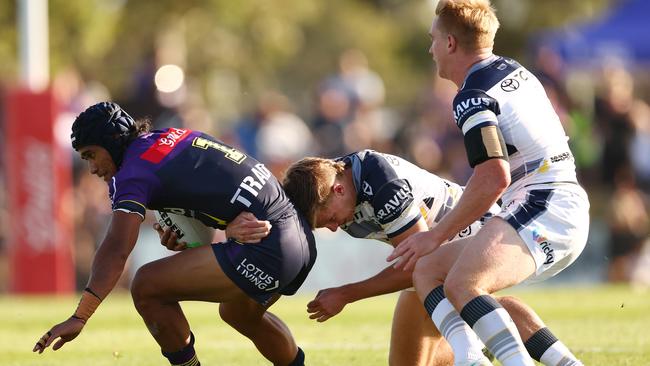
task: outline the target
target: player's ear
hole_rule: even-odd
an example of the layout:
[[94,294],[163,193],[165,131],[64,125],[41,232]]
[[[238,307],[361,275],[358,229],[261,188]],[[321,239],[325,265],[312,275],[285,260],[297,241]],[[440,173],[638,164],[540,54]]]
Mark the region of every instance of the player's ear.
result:
[[341,195],[345,192],[345,188],[344,187],[341,183],[335,182],[332,188],[333,193],[340,195]]
[[449,54],[454,53],[452,52],[456,51],[457,45],[457,40],[455,36],[451,34],[447,34],[447,50]]

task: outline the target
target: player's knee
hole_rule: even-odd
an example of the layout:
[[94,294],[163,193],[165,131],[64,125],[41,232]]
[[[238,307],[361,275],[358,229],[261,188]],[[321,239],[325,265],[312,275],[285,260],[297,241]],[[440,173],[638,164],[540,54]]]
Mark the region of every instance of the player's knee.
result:
[[435,256],[427,256],[417,262],[412,275],[413,286],[417,289],[427,287],[425,288],[435,287],[443,282],[444,278],[444,274],[438,270],[442,267],[437,261]]
[[260,322],[258,318],[253,316],[246,311],[226,304],[221,304],[219,308],[219,314],[222,320],[235,329],[241,333],[245,335],[249,333],[254,329],[256,324]]
[[519,310],[521,307],[520,300],[512,296],[501,296],[497,298],[497,301],[510,313],[512,309],[513,312]]
[[466,299],[469,288],[468,284],[464,280],[463,278],[456,276],[450,276],[445,279],[444,285],[444,289],[445,295],[450,302],[456,306],[464,302],[465,298]]
[[131,284],[131,295],[135,306],[138,311],[142,310],[147,307],[148,304],[155,294],[155,286],[152,285],[151,277],[153,274],[149,265],[143,265],[136,273]]

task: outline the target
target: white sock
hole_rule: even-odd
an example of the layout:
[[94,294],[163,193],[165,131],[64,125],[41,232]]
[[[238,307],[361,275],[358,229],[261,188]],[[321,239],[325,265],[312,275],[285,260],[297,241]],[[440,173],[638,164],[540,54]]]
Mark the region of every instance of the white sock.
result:
[[451,303],[445,298],[442,285],[432,291],[427,297],[425,301],[425,306],[433,321],[439,330],[442,336],[447,340],[453,351],[455,365],[483,359],[484,357],[482,350],[484,346],[469,326],[460,316]]
[[546,350],[541,357],[540,361],[543,365],[548,366],[584,366],[570,350],[561,342],[557,341]]
[[529,355],[521,339],[514,323],[505,309],[501,307],[495,299],[488,295],[483,296],[479,296],[469,302],[461,311],[462,317],[467,323],[471,325],[474,331],[487,347],[504,366],[536,366]]
[[584,366],[558,338],[546,327],[538,330],[524,343],[526,348],[531,356],[546,366]]

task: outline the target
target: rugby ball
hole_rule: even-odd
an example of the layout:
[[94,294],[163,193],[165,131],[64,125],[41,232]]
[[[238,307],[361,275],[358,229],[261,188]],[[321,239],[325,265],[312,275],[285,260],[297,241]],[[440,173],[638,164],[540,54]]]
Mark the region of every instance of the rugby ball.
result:
[[154,214],[157,221],[164,230],[170,228],[176,234],[178,242],[186,242],[188,248],[191,248],[211,243],[215,234],[215,229],[205,225],[199,220],[189,217],[168,212],[154,211]]

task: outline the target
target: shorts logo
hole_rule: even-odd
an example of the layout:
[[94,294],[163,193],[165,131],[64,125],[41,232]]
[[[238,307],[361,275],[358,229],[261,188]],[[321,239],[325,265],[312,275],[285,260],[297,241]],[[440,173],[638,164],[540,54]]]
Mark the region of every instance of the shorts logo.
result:
[[460,238],[464,238],[472,235],[472,228],[473,227],[469,226],[468,227],[459,232],[458,237]]
[[255,265],[247,261],[246,258],[243,258],[239,265],[236,267],[236,271],[249,281],[256,287],[261,290],[268,291],[276,290],[279,286],[279,280],[276,280],[271,276]]
[[542,250],[546,254],[546,259],[543,265],[548,265],[554,263],[554,251],[551,247],[551,245],[547,238],[539,233],[538,229],[534,229],[532,233],[533,240],[539,244]]

